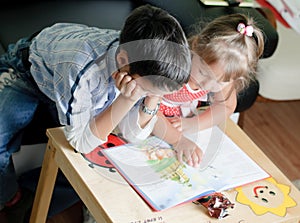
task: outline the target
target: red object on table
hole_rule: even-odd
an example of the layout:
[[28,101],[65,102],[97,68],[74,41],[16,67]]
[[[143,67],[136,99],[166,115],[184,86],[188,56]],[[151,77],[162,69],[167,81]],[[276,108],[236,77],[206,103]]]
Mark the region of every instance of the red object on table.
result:
[[110,134],[108,137],[108,138],[107,142],[97,147],[91,152],[87,154],[82,154],[85,159],[86,159],[92,164],[106,168],[108,168],[110,172],[115,172],[115,168],[114,167],[110,162],[104,155],[102,152],[103,149],[107,149],[111,147],[118,146],[126,143],[126,141],[114,134]]

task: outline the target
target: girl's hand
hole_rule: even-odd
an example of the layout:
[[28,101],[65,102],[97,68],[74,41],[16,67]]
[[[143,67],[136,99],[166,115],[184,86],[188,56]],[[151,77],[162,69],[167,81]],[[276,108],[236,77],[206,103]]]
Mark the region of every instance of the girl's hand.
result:
[[135,80],[126,72],[122,72],[116,71],[112,76],[115,80],[116,87],[119,89],[121,94],[125,97],[133,101],[136,101],[142,97],[144,93],[142,89],[137,84]]
[[203,154],[202,150],[192,141],[188,139],[185,137],[181,137],[181,138],[177,144],[175,145],[173,145],[175,150],[177,153],[177,157],[180,162],[182,162],[184,161],[189,165],[193,167],[198,167],[201,161]]
[[182,132],[182,118],[180,117],[172,117],[168,118],[168,119],[172,126],[178,130],[178,131]]
[[192,133],[197,131],[202,128],[201,127],[199,123],[198,116],[195,116],[187,118],[179,117],[174,117],[168,118],[169,121],[173,127],[177,129],[177,131],[182,132],[187,132]]

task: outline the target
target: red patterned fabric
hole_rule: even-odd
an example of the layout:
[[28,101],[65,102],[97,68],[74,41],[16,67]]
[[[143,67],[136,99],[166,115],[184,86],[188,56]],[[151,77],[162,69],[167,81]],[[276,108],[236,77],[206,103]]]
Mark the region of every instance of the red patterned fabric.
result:
[[187,102],[192,101],[198,99],[202,97],[208,93],[208,91],[200,90],[195,91],[191,90],[189,86],[188,85],[184,85],[181,89],[174,93],[170,94],[164,95],[164,99],[166,99],[166,101],[179,102]]
[[204,96],[209,92],[205,90],[199,90],[195,91],[191,89],[188,85],[184,85],[181,89],[174,93],[165,95],[164,96],[161,103],[160,107],[160,111],[166,116],[182,116],[181,110],[180,106],[185,103],[194,101],[199,99]]
[[180,106],[173,106],[175,107],[168,106],[162,103],[160,105],[160,111],[162,111],[164,115],[169,117],[174,116],[181,116],[181,111]]

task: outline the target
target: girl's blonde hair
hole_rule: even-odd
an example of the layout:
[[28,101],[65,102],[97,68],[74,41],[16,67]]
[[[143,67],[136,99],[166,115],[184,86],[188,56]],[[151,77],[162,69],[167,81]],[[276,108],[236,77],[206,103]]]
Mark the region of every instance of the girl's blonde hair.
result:
[[[256,76],[258,60],[261,56],[264,48],[264,40],[262,31],[255,25],[253,19],[242,14],[232,14],[219,17],[207,24],[198,34],[194,35],[189,38],[189,43],[192,51],[199,55],[208,65],[216,63],[224,68],[224,81],[234,80],[234,85],[237,91],[238,92],[248,86],[251,80]],[[244,24],[246,27],[253,26],[253,31],[252,35],[247,35],[238,29],[239,24]]]

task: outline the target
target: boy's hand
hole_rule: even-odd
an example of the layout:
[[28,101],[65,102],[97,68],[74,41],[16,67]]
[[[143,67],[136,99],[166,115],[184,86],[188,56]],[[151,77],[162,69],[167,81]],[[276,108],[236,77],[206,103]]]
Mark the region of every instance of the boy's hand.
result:
[[137,84],[135,80],[130,76],[129,76],[127,72],[122,72],[116,71],[118,72],[113,73],[112,77],[115,79],[116,86],[120,91],[123,96],[133,101],[137,101],[138,100],[142,97],[144,92],[143,91]]
[[175,145],[174,146],[175,150],[177,153],[177,157],[180,162],[186,161],[187,164],[193,167],[198,167],[201,161],[203,154],[202,150],[192,141],[182,136],[178,143]]

